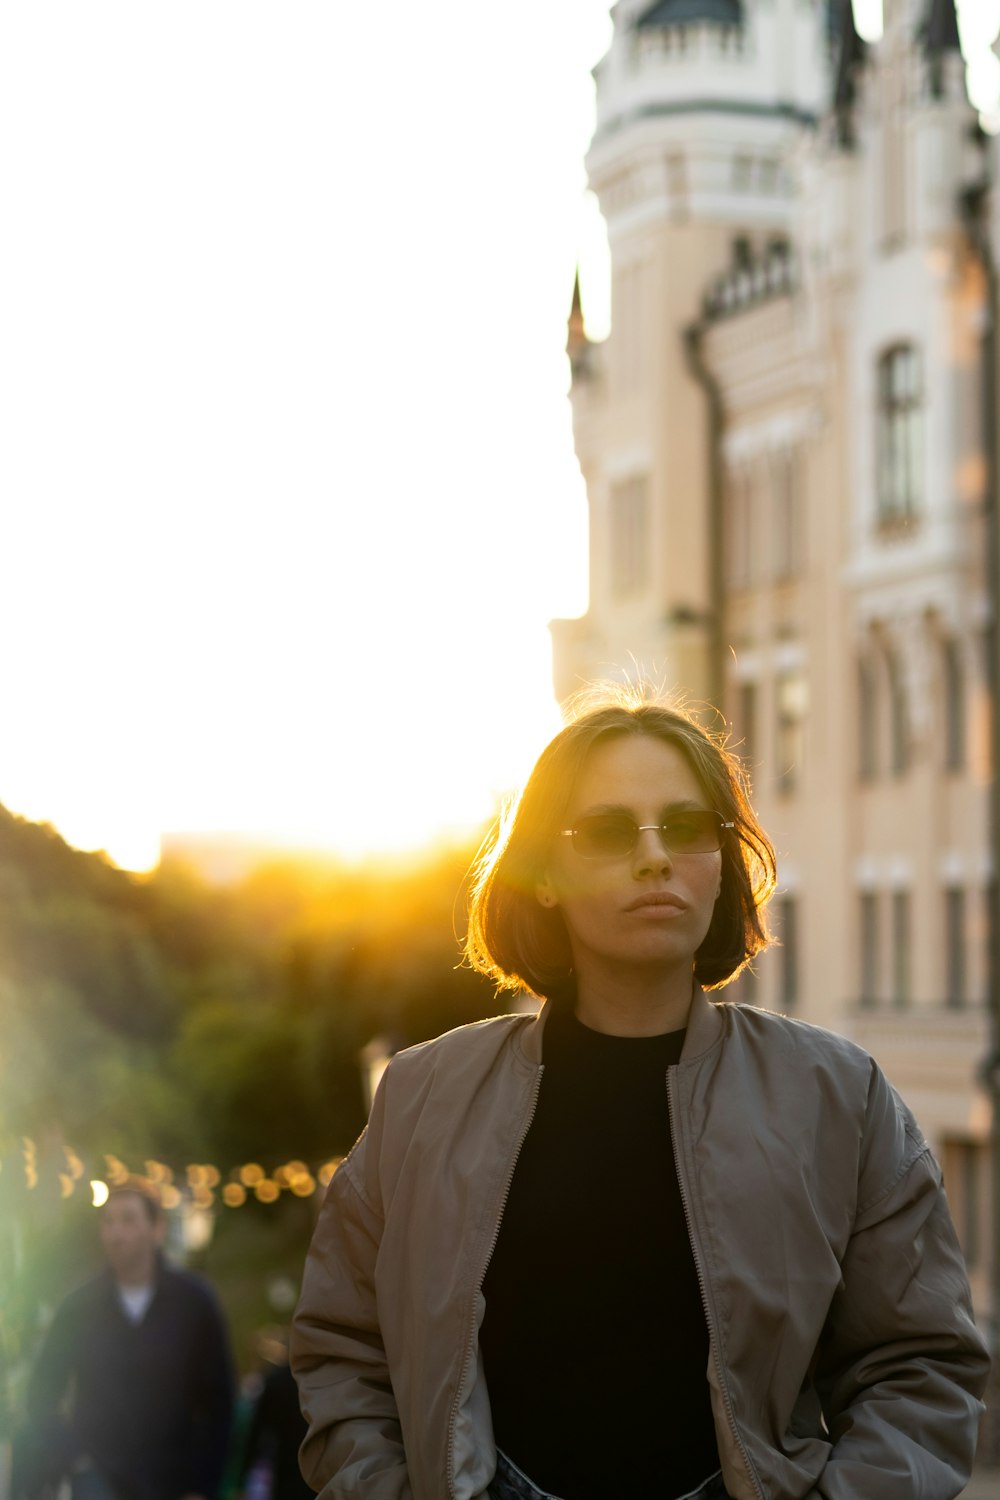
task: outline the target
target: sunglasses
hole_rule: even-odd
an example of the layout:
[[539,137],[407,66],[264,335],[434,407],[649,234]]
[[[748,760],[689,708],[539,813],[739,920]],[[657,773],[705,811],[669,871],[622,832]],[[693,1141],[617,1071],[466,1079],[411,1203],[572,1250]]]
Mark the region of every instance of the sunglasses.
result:
[[575,828],[559,830],[560,836],[570,838],[575,852],[585,858],[606,858],[627,856],[633,852],[643,831],[656,831],[669,852],[675,855],[716,852],[720,850],[723,829],[734,829],[735,823],[725,821],[722,815],[714,811],[696,809],[671,813],[660,823],[652,825],[639,825],[627,814],[614,812],[593,814],[581,818]]

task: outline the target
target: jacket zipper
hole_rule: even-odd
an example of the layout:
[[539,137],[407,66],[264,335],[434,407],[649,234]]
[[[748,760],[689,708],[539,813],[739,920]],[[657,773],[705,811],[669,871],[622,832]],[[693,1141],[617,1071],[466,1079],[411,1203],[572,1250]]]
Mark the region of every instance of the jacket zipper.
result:
[[456,1422],[467,1370],[475,1354],[476,1337],[475,1324],[475,1309],[489,1263],[497,1242],[519,1155],[536,1112],[544,1065],[539,1065],[536,1072],[530,1109],[514,1150],[506,1176],[494,1227],[487,1252],[471,1299],[468,1336],[455,1397],[450,1416],[447,1455],[447,1480],[449,1497],[455,1500],[454,1473],[454,1450]]
[[725,1371],[719,1351],[718,1340],[713,1336],[714,1327],[709,1304],[706,1279],[695,1234],[687,1188],[683,1174],[678,1142],[677,1118],[671,1079],[675,1065],[671,1065],[666,1071],[666,1087],[671,1130],[671,1141],[678,1186],[690,1245],[710,1339],[710,1346],[729,1425],[743,1458],[747,1472],[761,1500],[765,1498],[747,1450],[737,1426]]

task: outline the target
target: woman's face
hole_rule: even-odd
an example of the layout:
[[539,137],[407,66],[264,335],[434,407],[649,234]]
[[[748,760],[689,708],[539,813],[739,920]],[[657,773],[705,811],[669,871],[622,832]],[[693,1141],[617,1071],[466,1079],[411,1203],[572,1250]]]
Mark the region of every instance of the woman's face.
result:
[[[707,934],[720,886],[723,857],[719,851],[671,853],[655,827],[645,829],[629,854],[588,857],[576,851],[572,838],[555,835],[549,866],[535,893],[545,907],[558,906],[565,921],[578,982],[585,982],[588,974],[606,977],[617,969],[653,968],[672,973],[691,970],[696,952]],[[564,826],[574,829],[585,816],[612,811],[626,814],[638,825],[659,825],[677,811],[712,808],[685,756],[671,744],[652,736],[628,734],[598,744],[588,758],[571,799]]]

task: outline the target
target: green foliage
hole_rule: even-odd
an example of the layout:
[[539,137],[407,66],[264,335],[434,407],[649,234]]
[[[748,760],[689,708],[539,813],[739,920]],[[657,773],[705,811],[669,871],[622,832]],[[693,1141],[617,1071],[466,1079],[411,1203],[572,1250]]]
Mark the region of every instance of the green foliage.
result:
[[[177,862],[142,880],[119,871],[104,857],[72,851],[52,829],[17,819],[0,806],[0,1280],[0,1358],[20,1372],[44,1303],[56,1300],[79,1275],[95,1239],[85,1181],[105,1174],[105,1154],[114,1154],[135,1171],[154,1158],[181,1173],[186,1162],[213,1162],[223,1173],[252,1160],[269,1169],[293,1158],[316,1164],[348,1149],[364,1123],[363,1049],[376,1034],[401,1047],[495,1011],[492,989],[458,963],[463,877],[473,851],[460,850],[408,865],[345,869],[323,862],[272,864],[233,887],[209,887]],[[219,1210],[209,1269],[247,1339],[255,1320],[275,1321],[266,1288],[277,1266],[294,1279],[307,1243],[312,1203],[284,1194],[278,1204]],[[40,1182],[28,1187],[22,1138],[29,1139]]]
[[0,1018],[1,1144],[22,1135],[55,1137],[99,1163],[107,1151],[129,1160],[195,1158],[229,1164],[346,1150],[364,1122],[360,1051],[376,1032],[401,1046],[490,1012],[493,999],[480,980],[458,965],[456,898],[468,860],[465,850],[398,870],[383,866],[347,871],[323,863],[271,865],[234,888],[209,888],[176,862],[144,881],[118,871],[102,857],[72,851],[51,829],[33,825],[0,809],[0,948],[4,961]]

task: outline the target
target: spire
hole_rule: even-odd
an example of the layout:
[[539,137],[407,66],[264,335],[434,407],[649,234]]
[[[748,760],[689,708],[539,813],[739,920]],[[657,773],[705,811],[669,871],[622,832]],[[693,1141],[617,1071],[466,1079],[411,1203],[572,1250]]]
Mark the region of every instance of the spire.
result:
[[922,39],[929,66],[930,91],[933,97],[940,99],[944,92],[944,58],[947,53],[961,53],[961,44],[955,0],[929,0],[926,20],[922,28]]
[[641,16],[637,23],[638,29],[687,25],[707,22],[728,26],[743,26],[743,11],[742,0],[656,0]]
[[856,77],[865,60],[867,48],[856,28],[852,0],[831,0],[830,15],[836,53],[836,74],[833,102],[838,141],[843,148],[849,150],[856,144],[854,120],[854,109],[857,91]]
[[571,371],[574,378],[588,374],[588,354],[591,346],[586,334],[583,315],[580,285],[579,266],[577,266],[574,283],[572,303],[567,326],[567,343],[566,348],[570,361]]

